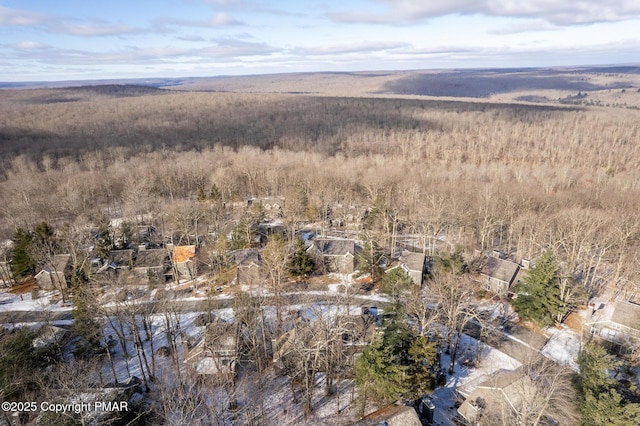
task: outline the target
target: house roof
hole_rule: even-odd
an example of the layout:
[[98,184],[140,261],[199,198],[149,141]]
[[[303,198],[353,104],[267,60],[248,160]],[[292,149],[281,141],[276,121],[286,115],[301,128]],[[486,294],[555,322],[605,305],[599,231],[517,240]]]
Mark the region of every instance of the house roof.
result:
[[535,391],[534,386],[529,377],[520,368],[515,370],[507,370],[503,369],[499,370],[490,376],[480,384],[476,385],[474,389],[460,406],[458,410],[461,416],[470,421],[474,419],[482,404],[489,406],[497,406],[506,403],[513,407],[517,407],[524,401],[530,398]]
[[64,272],[69,265],[71,260],[71,254],[58,254],[53,256],[52,260],[52,264],[46,264],[43,268],[36,276],[40,275],[43,272]]
[[403,251],[401,256],[400,256],[399,260],[401,264],[406,266],[409,270],[422,272],[423,270],[426,256],[422,253],[411,252],[407,251]]
[[234,262],[237,266],[244,267],[249,267],[253,265],[260,266],[261,262],[260,254],[258,249],[252,248],[254,249],[247,249],[237,250],[232,253]]
[[355,255],[355,241],[346,239],[318,239],[313,242],[315,246],[324,256],[343,256],[348,254]]
[[616,323],[620,324],[633,329],[640,330],[640,305],[635,304],[621,301],[617,301],[612,315],[612,321]]
[[511,283],[519,269],[519,265],[513,262],[495,257],[489,255],[486,265],[482,269],[483,274],[496,279],[509,283]]
[[389,405],[364,417],[359,421],[353,424],[352,426],[378,426],[385,423],[389,426],[421,426],[422,424],[414,408],[406,405]]
[[640,331],[640,305],[633,303],[622,301],[617,301],[612,304],[603,304],[601,308],[594,311],[590,319],[584,325],[593,325],[593,324],[610,322],[622,325],[631,329]]
[[182,263],[187,261],[195,257],[195,253],[196,249],[195,245],[189,245],[185,246],[175,246],[173,249],[173,263]]
[[232,322],[213,322],[208,324],[207,323],[204,339],[205,347],[215,350],[235,350],[237,341],[237,324]]
[[165,261],[168,257],[168,253],[166,249],[150,249],[148,250],[143,250],[139,251],[136,258],[135,267],[156,267],[163,266]]
[[133,249],[126,249],[124,250],[111,250],[109,253],[109,261],[119,266],[126,265],[132,263],[133,257]]

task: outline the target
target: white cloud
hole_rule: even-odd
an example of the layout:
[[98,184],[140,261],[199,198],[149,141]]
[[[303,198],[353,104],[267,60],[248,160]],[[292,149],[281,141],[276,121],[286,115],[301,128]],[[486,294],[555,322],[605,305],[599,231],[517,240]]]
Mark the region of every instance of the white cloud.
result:
[[9,8],[0,6],[0,25],[13,26],[32,26],[41,24],[49,19],[45,14]]
[[17,49],[29,50],[42,49],[49,47],[41,43],[32,41],[23,41],[21,42],[16,43],[10,47]]
[[292,49],[291,53],[299,55],[335,55],[357,53],[368,53],[380,51],[385,51],[408,47],[409,45],[403,42],[393,42],[389,41],[373,42],[368,41],[366,42],[358,42],[333,45],[309,47],[300,47]]
[[640,2],[636,0],[591,0],[571,1],[549,0],[461,0],[371,0],[375,3],[386,5],[387,10],[376,12],[348,11],[334,12],[328,16],[335,21],[351,23],[358,22],[396,25],[417,23],[426,19],[448,15],[480,15],[498,17],[529,18],[539,19],[555,25],[573,25],[600,22],[612,22],[632,19],[640,16]]
[[0,6],[0,25],[40,28],[46,32],[51,33],[66,34],[86,37],[97,36],[106,36],[119,35],[143,32],[143,30],[125,25],[113,25],[101,23],[87,24],[75,24],[69,23],[77,20],[52,16],[47,14],[15,9],[8,8]]
[[210,20],[211,25],[218,27],[219,26],[224,26],[241,25],[242,23],[225,13],[216,13]]

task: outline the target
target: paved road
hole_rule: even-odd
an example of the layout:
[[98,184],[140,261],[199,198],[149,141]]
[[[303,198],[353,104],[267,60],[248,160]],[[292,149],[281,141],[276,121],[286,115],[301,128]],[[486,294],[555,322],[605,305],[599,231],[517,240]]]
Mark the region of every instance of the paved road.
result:
[[[211,310],[228,308],[232,306],[233,299],[227,298],[215,298],[211,299],[195,300],[169,299],[165,301],[154,301],[146,303],[145,308],[141,305],[131,305],[151,313],[159,313],[168,310],[183,312],[201,312]],[[70,309],[63,311],[20,311],[0,312],[0,323],[56,322],[74,319]],[[283,305],[292,305],[308,303],[324,303],[340,305],[344,304],[344,298],[327,294],[286,294],[281,296]],[[382,306],[386,304],[374,298],[369,298],[365,295],[359,295],[351,299],[350,303],[354,306],[364,307],[369,306]],[[275,296],[264,296],[265,305],[275,305]],[[115,312],[116,308],[102,308],[107,312]]]

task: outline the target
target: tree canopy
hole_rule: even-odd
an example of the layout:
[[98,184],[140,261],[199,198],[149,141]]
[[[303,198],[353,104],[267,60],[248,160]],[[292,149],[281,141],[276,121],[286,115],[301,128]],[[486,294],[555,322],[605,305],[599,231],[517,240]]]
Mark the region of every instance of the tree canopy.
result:
[[528,270],[523,280],[516,288],[518,297],[513,300],[512,304],[520,316],[525,319],[533,321],[542,327],[550,326],[554,323],[561,308],[562,304],[560,297],[559,286],[558,265],[555,257],[551,251],[547,251],[539,258],[538,258],[534,267]]

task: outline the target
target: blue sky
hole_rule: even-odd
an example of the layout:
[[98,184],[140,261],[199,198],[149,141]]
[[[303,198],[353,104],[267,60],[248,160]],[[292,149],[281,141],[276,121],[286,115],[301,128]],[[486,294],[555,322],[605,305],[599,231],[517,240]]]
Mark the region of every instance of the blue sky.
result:
[[0,81],[57,80],[82,79],[232,75],[311,71],[342,71],[490,67],[520,67],[640,63],[640,0],[419,0],[263,1],[255,0],[0,0]]

